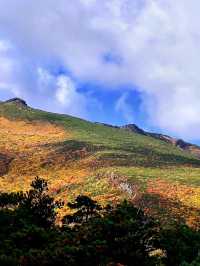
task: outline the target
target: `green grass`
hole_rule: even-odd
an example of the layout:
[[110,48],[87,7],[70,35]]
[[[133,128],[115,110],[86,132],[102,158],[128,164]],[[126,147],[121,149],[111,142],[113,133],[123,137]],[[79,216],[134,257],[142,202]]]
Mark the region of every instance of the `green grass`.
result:
[[155,168],[149,167],[112,167],[100,169],[98,172],[103,173],[108,173],[115,172],[115,173],[120,175],[121,176],[126,176],[130,182],[137,182],[141,184],[145,185],[148,180],[150,180],[160,178],[170,182],[177,182],[180,184],[187,185],[195,187],[199,187],[200,185],[200,170],[199,168],[191,167],[177,167],[172,167]]
[[[95,153],[95,159],[110,162],[111,166],[132,166],[159,167],[167,165],[171,166],[174,165],[188,165],[200,166],[200,160],[190,154],[179,149],[169,144],[153,138],[125,131],[126,130],[108,127],[101,125],[92,123],[75,117],[46,112],[32,108],[20,107],[13,103],[6,104],[1,102],[0,107],[0,115],[10,119],[14,119],[34,121],[34,120],[41,121],[47,121],[64,127],[66,130],[71,131],[73,136],[70,145],[75,145],[74,149],[77,144],[77,149],[84,145],[92,147],[92,148]],[[69,144],[63,143],[64,146]]]
[[[70,116],[46,112],[40,110],[19,106],[13,103],[8,104],[0,103],[0,115],[14,121],[21,120],[30,122],[39,121],[41,128],[45,122],[48,122],[60,126],[67,131],[66,138],[59,139],[54,142],[45,143],[45,145],[40,147],[41,153],[37,162],[37,146],[30,161],[28,155],[22,162],[20,157],[18,158],[23,175],[20,184],[25,184],[30,172],[47,178],[52,186],[52,192],[60,199],[64,199],[73,200],[78,194],[86,194],[99,200],[104,203],[113,202],[131,196],[120,186],[120,182],[136,185],[137,189],[145,195],[151,185],[151,181],[155,180],[155,188],[160,189],[158,179],[164,180],[163,185],[161,188],[165,193],[166,184],[169,184],[169,190],[173,197],[173,189],[177,184],[181,191],[179,200],[188,206],[196,206],[198,209],[200,205],[200,200],[198,195],[200,183],[200,160],[193,155],[174,146],[165,142],[146,136],[94,123]],[[17,178],[12,184],[12,171],[8,178],[1,179],[3,189],[15,190],[19,188],[19,183]],[[192,196],[187,197],[187,190],[184,185],[195,191]],[[111,177],[111,173],[117,174],[115,181]],[[152,208],[157,208],[158,204],[156,203]],[[154,197],[155,195],[148,194],[148,197]],[[31,168],[34,163],[36,168]],[[15,169],[18,171],[18,164]]]

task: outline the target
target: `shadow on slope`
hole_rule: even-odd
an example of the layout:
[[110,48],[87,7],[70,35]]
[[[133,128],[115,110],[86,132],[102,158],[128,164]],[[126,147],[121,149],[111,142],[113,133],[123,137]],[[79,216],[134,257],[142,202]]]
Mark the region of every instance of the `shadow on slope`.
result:
[[149,214],[160,220],[163,224],[168,224],[176,222],[180,224],[187,224],[192,227],[196,229],[200,229],[200,208],[196,208],[191,206],[188,206],[181,202],[180,200],[176,199],[170,199],[157,194],[144,193],[141,196],[138,200],[134,202],[135,204]]

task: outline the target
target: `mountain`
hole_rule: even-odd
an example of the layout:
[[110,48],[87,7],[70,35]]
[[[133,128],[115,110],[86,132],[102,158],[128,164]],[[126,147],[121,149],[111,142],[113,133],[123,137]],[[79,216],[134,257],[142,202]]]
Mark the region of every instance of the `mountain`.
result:
[[[135,125],[127,125],[122,128],[98,123],[94,123],[78,118],[67,115],[52,113],[32,108],[22,99],[16,98],[0,103],[0,191],[14,191],[28,189],[30,182],[35,176],[41,176],[49,181],[49,192],[59,199],[71,200],[79,194],[87,194],[103,203],[110,202],[116,202],[122,198],[128,198],[136,203],[145,205],[147,209],[157,213],[159,206],[166,215],[177,215],[181,203],[188,220],[193,217],[195,212],[200,206],[200,201],[198,197],[200,190],[200,160],[196,153],[192,152],[190,148],[199,150],[199,147],[190,144],[178,142],[167,136],[144,131]],[[180,202],[173,208],[168,208],[173,200]]]
[[10,104],[8,103],[12,104],[13,104],[13,103],[19,107],[21,106],[22,107],[28,107],[27,103],[22,99],[18,98],[13,98],[11,99],[10,99],[6,101],[5,100],[5,104]]
[[98,124],[102,124],[102,125],[114,128],[123,129],[127,131],[135,133],[146,136],[152,137],[156,139],[160,140],[173,145],[174,146],[178,147],[183,150],[187,151],[196,156],[199,158],[200,158],[200,147],[197,145],[189,143],[181,139],[179,139],[166,135],[158,133],[149,132],[142,129],[135,124],[129,124],[121,126],[114,126],[109,124],[101,123],[96,123]]
[[167,135],[156,133],[148,132],[141,129],[136,125],[134,124],[130,124],[120,127],[123,128],[128,131],[144,135],[149,136],[154,138],[171,144],[183,150],[188,151],[192,154],[193,154],[200,158],[200,147],[196,145],[186,142],[184,140],[171,137]]

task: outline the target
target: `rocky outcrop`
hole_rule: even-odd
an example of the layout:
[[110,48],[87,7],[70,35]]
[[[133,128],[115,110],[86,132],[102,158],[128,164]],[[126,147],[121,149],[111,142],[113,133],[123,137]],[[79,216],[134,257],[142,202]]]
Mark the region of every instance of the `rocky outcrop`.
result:
[[171,137],[167,135],[155,133],[148,132],[141,129],[137,126],[134,124],[129,124],[121,127],[121,128],[135,133],[144,135],[155,138],[173,145],[181,149],[189,152],[200,158],[200,147],[196,145],[186,142],[184,140]]
[[13,104],[13,103],[19,106],[23,107],[27,107],[28,106],[26,102],[27,101],[22,100],[24,99],[17,98],[14,98],[10,99],[4,102],[4,103],[9,104]]
[[196,145],[186,142],[184,140],[171,137],[167,135],[156,133],[149,132],[144,130],[140,128],[135,124],[129,124],[121,126],[114,126],[109,124],[101,123],[97,123],[95,124],[100,124],[109,127],[111,127],[120,129],[135,133],[142,135],[151,137],[165,142],[177,147],[183,150],[187,151],[196,156],[199,158],[200,158],[200,147]]
[[137,126],[138,125],[132,124],[129,124],[119,127],[128,131],[144,135],[146,135],[146,132]]

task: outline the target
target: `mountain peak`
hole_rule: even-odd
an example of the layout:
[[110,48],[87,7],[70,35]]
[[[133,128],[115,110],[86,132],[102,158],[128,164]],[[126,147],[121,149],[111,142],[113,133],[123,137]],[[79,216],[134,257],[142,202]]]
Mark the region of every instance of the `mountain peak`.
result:
[[146,135],[146,132],[140,128],[135,124],[128,124],[121,127],[122,128],[128,131],[133,132],[144,135]]
[[3,103],[13,103],[20,106],[25,107],[27,107],[28,106],[25,100],[24,100],[20,98],[16,98],[18,97],[14,98],[13,98],[6,101]]

